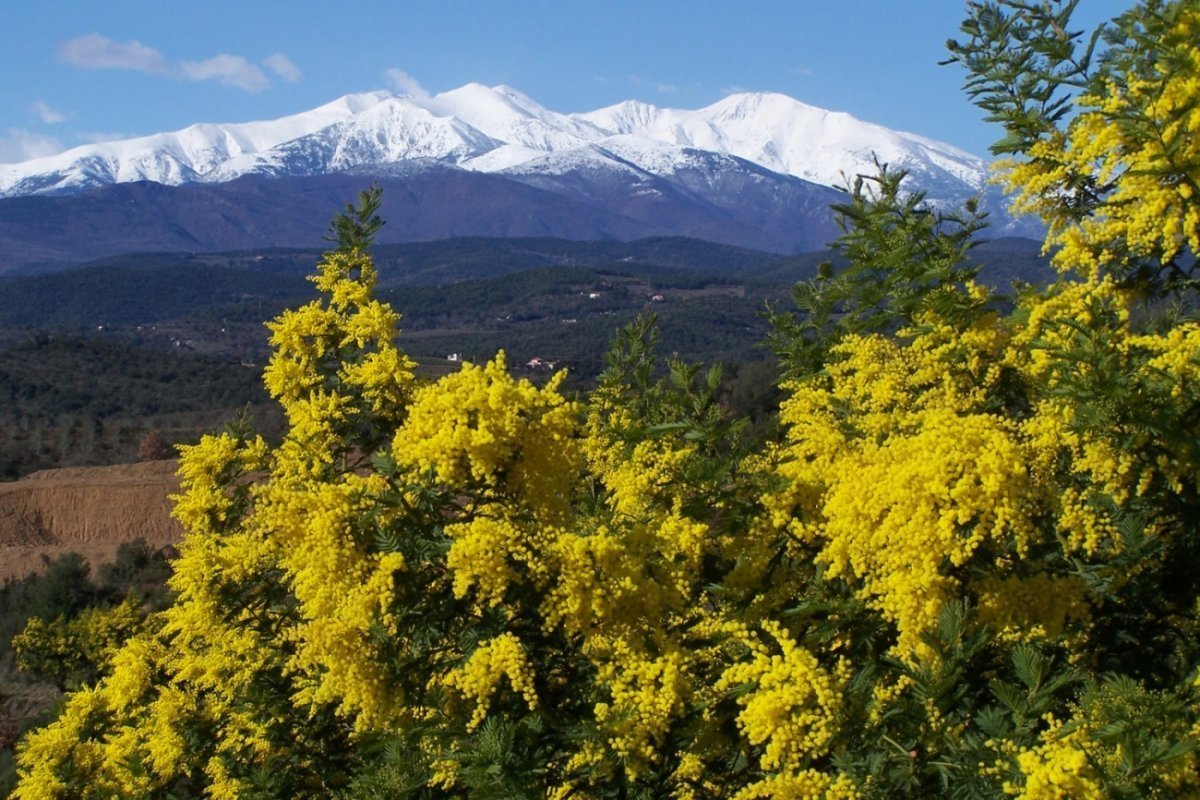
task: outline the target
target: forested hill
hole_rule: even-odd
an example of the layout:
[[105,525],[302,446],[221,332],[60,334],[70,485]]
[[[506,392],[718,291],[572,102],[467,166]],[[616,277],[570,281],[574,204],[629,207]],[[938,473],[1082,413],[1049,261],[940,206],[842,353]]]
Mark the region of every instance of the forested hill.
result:
[[[70,269],[36,274],[13,273],[0,280],[0,328],[93,327],[106,324],[141,324],[249,302],[266,313],[311,292],[306,278],[321,255],[320,249],[271,249],[210,254],[180,253],[138,253],[102,259]],[[579,242],[555,239],[493,239],[471,238],[375,247],[374,252],[382,287],[443,285],[546,268],[594,268],[639,275],[691,275],[782,287],[812,277],[820,263],[832,257],[828,250],[789,257],[677,237],[624,242]],[[981,281],[1004,290],[1015,280],[1038,282],[1050,277],[1037,243],[1022,238],[983,241],[973,254],[981,266]]]
[[[0,423],[0,478],[11,478],[41,468],[126,461],[136,457],[139,441],[153,429],[172,442],[188,441],[223,424],[246,406],[267,431],[278,425],[278,412],[262,390],[260,377],[267,353],[266,320],[315,296],[307,277],[320,255],[316,250],[274,250],[211,254],[139,254],[107,259],[69,270],[0,279]],[[583,389],[603,367],[603,356],[619,326],[646,310],[658,316],[664,348],[692,361],[726,362],[729,394],[748,411],[769,405],[771,385],[754,377],[771,355],[763,343],[769,329],[763,313],[768,303],[789,305],[791,284],[811,277],[829,252],[784,257],[686,239],[660,238],[629,243],[467,239],[375,247],[384,298],[403,314],[400,345],[419,361],[423,375],[436,375],[458,367],[449,357],[480,361],[504,348],[515,368],[532,377],[548,377],[552,369],[568,368],[572,388]],[[1046,271],[1035,244],[1022,239],[986,242],[975,251],[985,279],[1004,287],[1015,277],[1034,281]]]

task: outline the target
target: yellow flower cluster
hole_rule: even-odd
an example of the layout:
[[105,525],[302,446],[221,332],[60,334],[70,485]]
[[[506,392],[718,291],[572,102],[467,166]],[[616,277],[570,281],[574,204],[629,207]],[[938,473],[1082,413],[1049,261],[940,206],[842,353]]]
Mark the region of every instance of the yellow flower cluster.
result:
[[759,624],[765,637],[741,629],[739,639],[751,650],[752,660],[729,667],[717,683],[717,689],[728,690],[740,684],[753,684],[753,690],[737,698],[741,709],[736,721],[750,743],[763,748],[760,762],[764,771],[797,773],[807,760],[826,754],[833,736],[839,731],[843,691],[850,675],[850,665],[840,658],[832,671],[824,669],[813,654],[797,644],[777,622],[767,620]]
[[[1149,439],[1117,441],[1077,427],[1072,396],[1061,391],[1063,382],[1089,379],[1066,355],[1081,347],[1101,350],[1151,397],[1192,399],[1200,356],[1195,325],[1178,326],[1166,334],[1131,334],[1129,297],[1107,279],[1060,286],[1043,297],[1032,296],[1009,321],[986,315],[961,332],[935,323],[895,337],[849,336],[833,348],[833,360],[822,374],[793,385],[781,408],[781,420],[788,428],[786,447],[759,463],[785,480],[782,486],[764,495],[767,528],[787,529],[797,558],[811,557],[827,567],[826,576],[843,579],[897,627],[897,656],[921,656],[921,637],[935,624],[945,603],[968,592],[980,603],[980,618],[1008,637],[1053,639],[1069,628],[1079,634],[1088,623],[1090,598],[1078,580],[1036,570],[1017,577],[1012,567],[1036,546],[1061,545],[1066,554],[1094,556],[1121,546],[1111,510],[1159,485],[1184,493],[1196,484],[1196,448],[1179,441],[1171,454],[1142,455]],[[989,410],[988,402],[1007,372],[1031,386],[1031,412],[1016,420]]]
[[106,712],[107,705],[100,689],[84,687],[73,693],[54,724],[31,732],[23,741],[20,752],[21,782],[13,794],[15,800],[59,800],[70,796],[72,788],[60,772],[63,765],[69,764],[72,769],[89,775],[92,790],[97,793],[107,793],[111,796],[132,796],[145,791],[145,787],[130,780],[115,780],[101,767],[104,763],[104,744],[87,734],[95,719]]
[[70,670],[91,666],[104,673],[124,642],[143,629],[145,615],[138,600],[131,598],[111,608],[88,608],[71,620],[60,617],[50,621],[37,617],[32,618],[21,633],[13,637],[12,644],[19,669],[35,673],[56,668]]
[[400,352],[394,342],[399,315],[384,304],[370,297],[377,277],[369,255],[359,249],[329,252],[318,266],[318,274],[312,278],[329,301],[315,301],[295,310],[286,311],[270,325],[273,354],[263,375],[267,390],[282,403],[290,428],[288,440],[281,449],[282,461],[300,474],[315,475],[332,464],[339,451],[348,446],[349,430],[358,415],[371,414],[381,426],[400,423],[412,394],[414,363]]
[[465,597],[474,586],[479,604],[486,606],[501,606],[508,587],[520,581],[517,565],[533,566],[535,549],[532,545],[531,536],[518,524],[501,516],[493,517],[489,515],[490,509],[484,509],[470,521],[446,526],[446,534],[453,541],[447,556],[447,564],[454,574],[453,592],[457,598]]
[[289,579],[290,588],[299,604],[301,618],[288,634],[297,642],[289,667],[306,676],[294,698],[298,704],[320,705],[330,703],[355,720],[356,728],[376,728],[399,712],[396,697],[388,689],[384,668],[379,664],[370,641],[371,630],[378,625],[390,630],[390,609],[393,599],[393,575],[406,566],[400,553],[367,553],[356,527],[367,506],[371,491],[383,488],[381,477],[349,474],[337,482],[298,487],[271,482],[263,488],[257,522],[269,526],[268,533],[281,549],[279,564]]
[[1053,389],[1061,385],[1062,371],[1065,365],[1062,356],[1089,335],[1100,332],[1120,334],[1115,344],[1122,346],[1127,344],[1131,297],[1130,293],[1117,287],[1112,278],[1107,277],[1077,282],[1062,282],[1044,296],[1033,298],[1022,308],[1024,320],[1013,333],[1011,343],[1003,355],[1004,362],[1021,371],[1031,379]]
[[995,414],[981,412],[990,390],[997,384],[1011,334],[988,316],[962,333],[940,325],[921,330],[908,345],[882,336],[851,336],[834,348],[835,359],[824,376],[795,386],[781,408],[781,420],[789,426],[787,451],[778,468],[788,487],[767,499],[776,524],[786,524],[796,540],[816,548],[816,559],[828,567],[828,576],[850,580],[862,596],[898,627],[897,655],[917,654],[922,635],[934,625],[941,608],[961,591],[960,569],[980,553],[1024,552],[1036,536],[1036,491],[1027,467],[1031,456],[1017,426]]
[[1017,761],[1024,778],[1024,785],[1005,784],[1006,793],[1024,800],[1103,800],[1105,795],[1091,764],[1088,753],[1081,745],[1085,737],[1078,734],[1060,735],[1055,729],[1048,735],[1045,743],[1033,749],[1024,751],[1017,756]]
[[1024,450],[1006,422],[987,414],[960,416],[946,412],[929,412],[919,433],[895,437],[878,446],[869,442],[838,464],[823,507],[825,545],[818,558],[829,565],[829,575],[852,577],[862,582],[862,594],[899,628],[898,653],[916,652],[921,635],[935,624],[941,608],[959,593],[959,582],[950,572],[970,560],[980,548],[1025,550],[1035,530],[1025,496],[1028,485]]
[[[1056,266],[1096,277],[1120,251],[1136,257],[1155,257],[1165,263],[1184,248],[1200,253],[1200,109],[1194,101],[1200,90],[1200,9],[1187,2],[1178,4],[1173,23],[1157,41],[1153,64],[1110,81],[1100,94],[1083,96],[1076,102],[1081,112],[1060,131],[1053,131],[1031,147],[1027,160],[1005,163],[1003,178],[1010,191],[1016,192],[1014,211],[1038,213],[1050,224],[1045,249],[1059,248],[1053,259]],[[1099,210],[1080,220],[1071,209],[1072,189],[1087,179],[1106,189]]]
[[596,720],[607,732],[609,745],[626,764],[626,772],[635,780],[645,767],[660,760],[659,746],[669,729],[671,722],[681,714],[690,695],[687,671],[691,659],[688,653],[676,648],[660,655],[652,655],[619,639],[606,641],[594,636],[592,646],[595,651],[591,656],[599,662],[598,675],[611,697],[611,702],[598,702],[594,708]]
[[[1185,749],[1169,758],[1154,759],[1130,769],[1139,757],[1127,741],[1112,742],[1112,732],[1131,722],[1130,716],[1147,713],[1139,704],[1154,702],[1155,694],[1142,690],[1132,695],[1121,695],[1104,688],[1088,705],[1073,708],[1074,717],[1068,725],[1050,715],[1038,745],[1012,753],[1021,778],[1004,782],[1003,787],[1008,795],[1030,800],[1062,800],[1078,798],[1105,798],[1118,793],[1113,784],[1132,780],[1138,788],[1134,793],[1126,788],[1119,793],[1151,798],[1200,798],[1200,776],[1195,753]],[[1154,719],[1152,724],[1175,725],[1179,722]]]
[[405,424],[395,433],[392,451],[398,465],[408,470],[429,471],[450,491],[466,491],[474,488],[503,489],[545,514],[562,510],[571,489],[575,472],[575,440],[577,406],[564,400],[557,390],[566,373],[559,373],[540,389],[526,380],[516,381],[508,374],[502,353],[483,367],[465,364],[461,370],[417,391]]
[[1145,348],[1153,354],[1150,360],[1145,364],[1145,369],[1158,371],[1171,377],[1174,384],[1171,395],[1181,399],[1187,386],[1200,380],[1200,324],[1192,322],[1179,325],[1173,328],[1164,335],[1158,336],[1139,336],[1131,337],[1130,346]]
[[216,436],[204,436],[197,445],[180,446],[179,476],[185,490],[171,497],[175,505],[171,515],[182,524],[185,530],[208,533],[226,529],[237,522],[237,504],[229,483],[230,477],[236,473],[261,469],[267,466],[268,455],[266,442],[260,437],[249,443],[241,443],[228,434]]
[[979,622],[990,626],[1001,639],[1007,641],[1034,641],[1059,642],[1070,622],[1086,622],[1090,614],[1089,597],[1086,585],[1078,576],[1056,576],[1038,573],[1028,578],[1012,575],[1002,578],[988,576],[978,581],[975,586],[979,608]]
[[505,633],[482,644],[474,650],[464,665],[441,679],[445,686],[458,690],[465,697],[474,703],[474,709],[467,724],[468,729],[475,729],[486,718],[490,701],[496,691],[501,678],[507,678],[512,688],[524,701],[530,710],[538,709],[538,701],[533,679],[533,672],[524,649],[517,637],[510,633]]
[[773,776],[754,783],[740,790],[730,800],[859,800],[863,795],[852,779],[844,775],[832,776],[810,769],[791,773]]
[[[95,791],[108,796],[145,796],[185,774],[205,775],[209,797],[238,797],[246,793],[248,773],[287,756],[301,734],[286,708],[257,706],[250,700],[270,686],[286,686],[297,711],[336,707],[359,729],[378,727],[395,717],[398,700],[369,641],[373,630],[388,627],[394,575],[405,566],[400,553],[370,553],[362,518],[370,496],[386,487],[382,478],[335,470],[336,460],[351,453],[347,430],[368,414],[381,426],[400,423],[412,391],[411,363],[394,346],[396,314],[369,297],[375,274],[366,255],[356,251],[327,255],[316,281],[330,299],[283,315],[272,328],[275,353],[265,376],[270,390],[282,403],[292,427],[284,444],[272,452],[261,438],[244,442],[230,435],[204,437],[196,446],[181,448],[181,487],[174,513],[186,529],[171,583],[178,601],[152,621],[153,633],[134,638],[114,656],[112,674],[91,691],[73,694],[62,717],[22,750],[22,797],[60,797],[72,791],[56,777],[64,767],[89,773]],[[183,735],[190,728],[208,731],[200,739]],[[60,742],[74,738],[78,745],[65,750]]]

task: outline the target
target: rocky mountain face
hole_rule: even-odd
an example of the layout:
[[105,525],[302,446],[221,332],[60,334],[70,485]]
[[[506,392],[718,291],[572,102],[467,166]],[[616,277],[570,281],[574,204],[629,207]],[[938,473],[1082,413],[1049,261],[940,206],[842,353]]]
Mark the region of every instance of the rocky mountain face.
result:
[[828,207],[851,175],[874,172],[876,160],[910,171],[912,188],[924,190],[932,204],[953,205],[979,194],[993,215],[993,235],[1037,235],[1031,224],[1008,218],[994,190],[987,189],[986,162],[955,147],[813,107],[777,93],[736,94],[703,109],[680,111],[631,101],[584,114],[558,114],[512,88],[472,84],[432,97],[411,97],[383,91],[344,97],[313,110],[272,121],[225,125],[199,124],[176,132],[81,147],[50,157],[0,167],[0,268],[75,261],[143,248],[201,250],[318,243],[330,214],[347,196],[326,205],[326,194],[377,180],[384,183],[391,241],[463,235],[630,239],[658,235],[679,235],[785,253],[822,248],[836,233]]

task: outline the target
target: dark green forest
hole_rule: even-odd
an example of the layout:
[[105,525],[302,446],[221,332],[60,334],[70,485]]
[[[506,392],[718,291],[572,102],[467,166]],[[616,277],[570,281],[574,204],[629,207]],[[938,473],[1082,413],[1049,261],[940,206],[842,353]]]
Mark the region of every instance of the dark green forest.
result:
[[[170,444],[190,442],[245,412],[267,434],[279,430],[280,419],[260,385],[268,334],[262,321],[315,295],[305,276],[320,255],[310,250],[268,250],[217,254],[130,254],[51,273],[19,275],[0,280],[0,479],[11,479],[44,468],[136,461],[138,444],[153,430]],[[599,373],[613,332],[640,313],[651,312],[658,318],[663,350],[693,361],[725,363],[725,396],[747,414],[769,407],[774,387],[755,376],[769,374],[766,307],[789,308],[791,285],[812,277],[831,252],[783,257],[687,239],[661,238],[630,243],[467,239],[377,247],[382,298],[403,313],[400,345],[421,364],[420,374],[431,378],[457,368],[455,358],[482,362],[502,348],[516,370],[536,379],[564,367],[570,371],[568,389],[583,391]],[[1047,270],[1034,242],[996,239],[975,250],[983,278],[997,287],[1041,279]]]

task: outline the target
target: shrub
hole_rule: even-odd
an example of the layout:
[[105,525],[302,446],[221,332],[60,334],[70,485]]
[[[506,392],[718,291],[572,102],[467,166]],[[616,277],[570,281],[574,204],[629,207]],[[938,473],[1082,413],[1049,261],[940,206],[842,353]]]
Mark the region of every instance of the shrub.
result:
[[[1056,4],[972,4],[971,45],[955,46],[984,105],[1000,115],[1041,102],[1010,148],[1031,158],[1009,174],[1031,198],[1046,192],[1053,243],[1073,229],[1100,237],[1076,247],[1064,238],[1058,264],[1082,277],[1025,294],[1005,313],[960,264],[968,243],[898,192],[867,193],[860,183],[846,207],[852,273],[823,275],[803,295],[837,301],[828,319],[783,325],[781,434],[768,444],[749,446],[716,402],[720,373],[673,362],[658,371],[652,325],[639,321],[619,334],[600,384],[582,403],[509,376],[502,357],[419,387],[394,343],[396,314],[372,298],[374,270],[365,248],[379,224],[371,191],[334,224],[339,243],[313,278],[324,297],[274,321],[267,387],[283,405],[291,430],[277,449],[246,432],[207,438],[182,452],[176,514],[188,531],[171,582],[177,600],[112,656],[110,673],[72,695],[58,721],[24,739],[17,796],[678,797],[1173,797],[1197,795],[1198,531],[1200,325],[1139,304],[1167,292],[1189,302],[1190,283],[1155,275],[1152,293],[1131,283],[1132,263],[1092,262],[1093,249],[1115,243],[1122,259],[1178,258],[1160,237],[1146,251],[1131,220],[1120,221],[1123,186],[1143,179],[1143,150],[1122,144],[1096,157],[1104,184],[1062,218],[1064,184],[1039,179],[1047,142],[1069,143],[1092,122],[1051,101],[1046,86],[1075,84],[1068,19]],[[1197,72],[1195,3],[1146,3],[1118,20],[1104,67],[1158,78],[1167,113]],[[1157,119],[1140,82],[1132,92],[1099,80],[1079,104]],[[875,255],[894,260],[897,230],[905,244],[884,299],[867,278]],[[1194,181],[1193,165],[1154,161],[1166,186]],[[1164,226],[1193,219],[1197,198],[1179,190]],[[996,63],[1016,70],[1016,83],[989,75]]]

